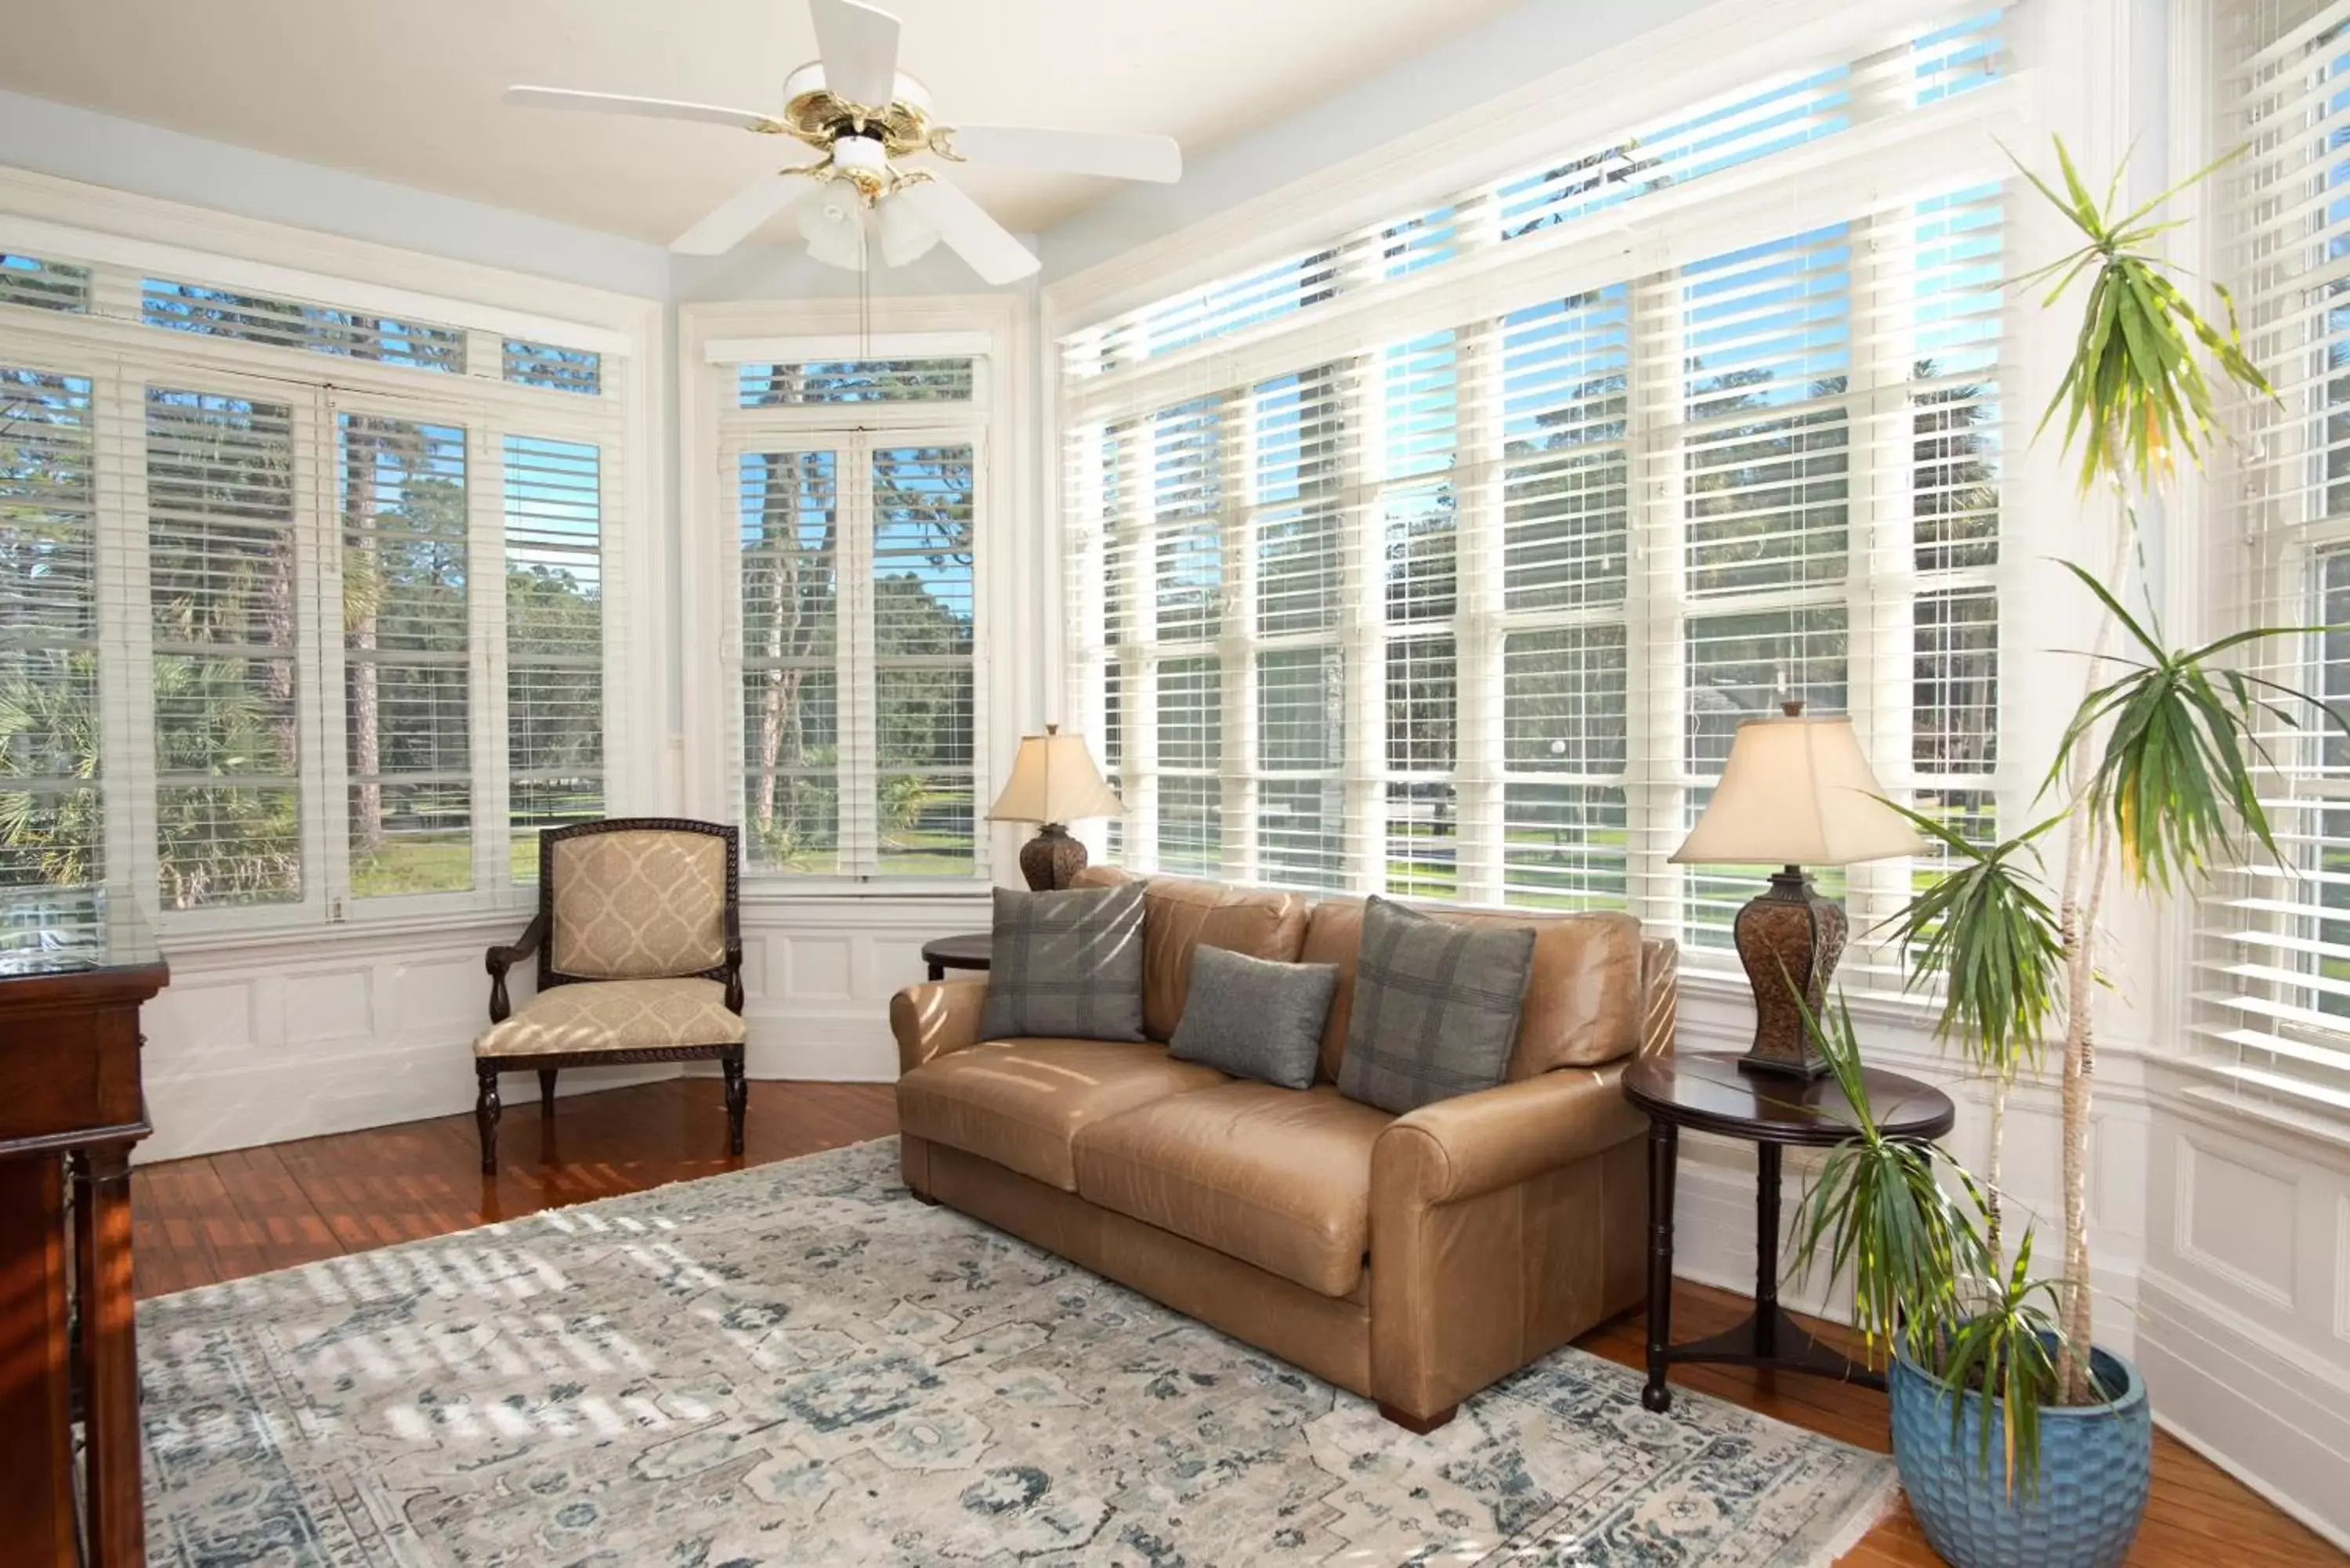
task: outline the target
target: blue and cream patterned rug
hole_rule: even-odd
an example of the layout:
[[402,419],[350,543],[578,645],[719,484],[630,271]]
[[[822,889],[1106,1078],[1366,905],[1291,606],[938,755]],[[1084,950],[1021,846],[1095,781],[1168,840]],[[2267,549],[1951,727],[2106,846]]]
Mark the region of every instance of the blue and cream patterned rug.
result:
[[914,1203],[899,1182],[889,1140],[154,1300],[140,1309],[151,1562],[165,1568],[330,1564],[737,1568],[787,1564],[1238,1568],[1245,1563],[1794,1566],[1832,1562],[1890,1502],[1890,1461],[1684,1391],[1666,1417],[1641,1409],[1636,1373],[1565,1350],[1473,1399],[1450,1427],[1417,1438],[1381,1420],[1367,1403],[963,1216]]

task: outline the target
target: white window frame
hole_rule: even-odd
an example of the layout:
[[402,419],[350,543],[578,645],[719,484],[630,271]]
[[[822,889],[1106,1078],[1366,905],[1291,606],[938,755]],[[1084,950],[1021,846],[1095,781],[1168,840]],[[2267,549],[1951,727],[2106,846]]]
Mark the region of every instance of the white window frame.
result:
[[[505,701],[502,445],[507,433],[592,442],[598,448],[604,649],[605,810],[611,815],[658,809],[658,770],[646,763],[662,629],[639,589],[655,551],[663,464],[653,412],[665,394],[656,303],[0,170],[0,249],[89,267],[92,314],[0,308],[0,363],[56,369],[91,379],[99,474],[101,703],[107,885],[158,919],[160,933],[212,947],[286,937],[444,926],[454,917],[505,916],[536,907],[536,888],[508,877],[505,755],[501,729]],[[296,417],[296,583],[303,611],[296,652],[300,674],[302,898],[287,904],[162,911],[157,885],[145,510],[134,490],[143,468],[143,394],[150,384],[292,404]],[[464,427],[467,440],[469,634],[474,652],[472,694],[473,888],[459,892],[358,898],[349,880],[340,618],[320,608],[339,604],[340,531],[335,506],[338,407]],[[453,375],[161,329],[138,320],[139,278],[157,275],[465,327],[468,373]],[[595,349],[612,373],[598,397],[504,381],[503,337]]]
[[[1035,491],[1027,416],[1034,408],[1033,319],[1018,297],[1002,294],[913,299],[834,299],[681,306],[678,349],[681,515],[686,520],[679,557],[684,699],[681,794],[691,814],[739,824],[743,812],[736,459],[743,452],[815,447],[828,434],[848,462],[847,437],[910,438],[974,448],[973,872],[970,877],[840,876],[746,871],[742,896],[750,906],[821,898],[974,897],[1013,873],[1024,828],[985,820],[1021,733],[1038,730],[1045,714],[1050,635],[1020,636],[1011,628],[1047,626],[1058,577],[1039,584],[1057,557],[1037,530],[1024,526]],[[743,363],[965,358],[975,359],[972,401],[880,402],[747,410],[737,407],[737,371]],[[844,597],[871,590],[843,556]]]

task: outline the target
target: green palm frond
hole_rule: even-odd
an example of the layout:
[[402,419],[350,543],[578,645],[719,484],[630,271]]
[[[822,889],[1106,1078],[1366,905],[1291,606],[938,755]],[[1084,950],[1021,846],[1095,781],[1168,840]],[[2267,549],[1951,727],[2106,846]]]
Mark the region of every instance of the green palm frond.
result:
[[1912,1343],[1950,1319],[1960,1282],[1981,1275],[1988,1267],[1988,1249],[1966,1205],[1943,1186],[1938,1173],[1948,1173],[1963,1193],[1974,1194],[1974,1182],[1944,1151],[1929,1141],[1887,1135],[1874,1115],[1863,1076],[1860,1050],[1848,1010],[1839,995],[1834,1012],[1815,1017],[1796,993],[1814,1045],[1826,1061],[1853,1114],[1853,1136],[1828,1149],[1797,1208],[1788,1276],[1804,1276],[1825,1259],[1831,1284],[1850,1281],[1854,1322],[1872,1362],[1897,1343]]
[[2136,209],[2119,213],[2118,191],[2127,160],[2117,165],[2102,200],[2087,190],[2061,137],[2054,140],[2062,192],[2009,153],[2024,178],[2079,230],[2085,243],[2074,251],[2016,280],[2026,286],[2052,282],[2043,304],[2053,305],[2085,274],[2092,279],[2072,359],[2037,428],[2044,431],[2062,409],[2065,450],[2080,441],[2079,487],[2085,495],[2103,478],[2132,473],[2147,482],[2167,473],[2179,452],[2199,463],[2204,447],[2220,429],[2214,393],[2200,359],[2207,353],[2226,380],[2251,395],[2274,397],[2274,388],[2242,347],[2232,296],[2216,282],[2210,287],[2224,314],[2224,328],[2209,321],[2172,279],[2168,265],[2147,250],[2148,243],[2176,224],[2148,221],[2151,212],[2241,153],[2238,149]]
[[1916,958],[1908,986],[1940,982],[1943,1004],[1937,1030],[1991,1071],[2008,1072],[2020,1061],[2034,1059],[2054,1017],[2063,987],[2064,947],[2059,921],[2038,870],[2038,841],[2065,820],[2060,814],[1996,845],[1981,846],[1936,818],[1888,799],[1883,803],[1941,846],[1953,867],[1920,891],[1886,923]]
[[2056,786],[2083,749],[2095,755],[2084,792],[2090,813],[2109,818],[2126,873],[2137,885],[2169,891],[2178,879],[2199,876],[2251,837],[2273,859],[2282,856],[2260,795],[2258,774],[2272,763],[2261,733],[2264,720],[2295,730],[2310,711],[2350,735],[2350,718],[2320,698],[2217,662],[2220,656],[2267,639],[2310,636],[2337,628],[2320,627],[2263,627],[2231,634],[2197,648],[2171,650],[2095,576],[2071,561],[2062,564],[2094,594],[2135,647],[2110,660],[2129,671],[2088,693],[2067,727],[2043,793]]

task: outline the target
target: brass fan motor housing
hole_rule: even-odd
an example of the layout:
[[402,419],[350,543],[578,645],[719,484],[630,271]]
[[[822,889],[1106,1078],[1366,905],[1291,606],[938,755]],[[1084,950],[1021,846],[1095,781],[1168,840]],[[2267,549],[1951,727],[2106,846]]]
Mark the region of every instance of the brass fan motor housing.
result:
[[836,137],[847,131],[878,139],[891,160],[931,150],[936,129],[931,116],[929,94],[917,80],[901,73],[897,77],[892,102],[879,107],[857,104],[835,95],[826,85],[821,62],[813,62],[791,73],[785,84],[785,106],[773,124],[778,132],[788,134],[819,150],[829,151]]

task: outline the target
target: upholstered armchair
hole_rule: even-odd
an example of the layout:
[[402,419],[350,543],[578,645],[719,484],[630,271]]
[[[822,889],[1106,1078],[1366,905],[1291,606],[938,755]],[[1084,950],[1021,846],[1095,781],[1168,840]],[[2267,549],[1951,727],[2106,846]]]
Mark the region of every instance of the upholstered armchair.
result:
[[[479,1091],[476,1110],[484,1174],[494,1172],[501,1073],[536,1070],[544,1115],[552,1115],[557,1075],[565,1067],[715,1059],[723,1065],[731,1154],[743,1153],[746,1095],[738,896],[738,830],[732,826],[682,819],[623,817],[546,831],[539,838],[539,909],[516,943],[487,950],[491,1023],[473,1046]],[[507,976],[514,964],[536,955],[536,992],[516,1010],[508,1000]]]

